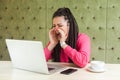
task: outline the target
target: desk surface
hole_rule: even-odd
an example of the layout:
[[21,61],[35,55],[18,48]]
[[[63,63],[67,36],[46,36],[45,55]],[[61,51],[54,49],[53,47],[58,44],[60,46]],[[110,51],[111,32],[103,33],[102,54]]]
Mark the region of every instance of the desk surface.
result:
[[[32,72],[21,70],[13,68],[13,67],[10,61],[0,61],[0,80],[120,80],[120,64],[107,64],[105,65],[106,69],[106,71],[102,73],[93,73],[86,70],[87,69],[87,65],[85,68],[78,68],[77,67],[78,71],[74,73],[69,75],[65,75],[61,74],[58,72],[55,73],[50,75],[46,75]],[[69,67],[66,68],[68,68],[72,66],[68,64],[63,64]]]

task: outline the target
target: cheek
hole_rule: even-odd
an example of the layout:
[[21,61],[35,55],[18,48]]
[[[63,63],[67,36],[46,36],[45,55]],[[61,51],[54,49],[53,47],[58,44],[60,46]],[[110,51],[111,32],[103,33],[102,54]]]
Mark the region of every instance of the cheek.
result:
[[65,33],[68,34],[69,32],[69,28],[68,27],[64,29]]
[[68,33],[68,29],[66,27],[62,27],[62,31],[63,29],[65,33]]
[[67,33],[69,33],[69,27],[67,27]]

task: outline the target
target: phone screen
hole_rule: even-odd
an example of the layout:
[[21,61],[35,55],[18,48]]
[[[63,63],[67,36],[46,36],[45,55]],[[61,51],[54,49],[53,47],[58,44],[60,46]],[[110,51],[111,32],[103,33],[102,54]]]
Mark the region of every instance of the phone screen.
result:
[[65,70],[59,73],[64,74],[66,74],[67,75],[72,73],[78,70],[76,69],[68,68],[70,69]]

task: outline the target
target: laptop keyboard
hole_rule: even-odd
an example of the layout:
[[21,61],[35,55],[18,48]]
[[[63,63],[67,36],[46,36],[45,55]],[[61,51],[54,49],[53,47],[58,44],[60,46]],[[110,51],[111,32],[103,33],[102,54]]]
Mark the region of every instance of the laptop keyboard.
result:
[[48,70],[50,71],[56,69],[54,68],[50,68],[49,66]]
[[48,69],[51,73],[53,70],[53,72],[58,70],[62,68],[64,68],[64,66],[62,65],[48,64],[47,63],[48,67]]

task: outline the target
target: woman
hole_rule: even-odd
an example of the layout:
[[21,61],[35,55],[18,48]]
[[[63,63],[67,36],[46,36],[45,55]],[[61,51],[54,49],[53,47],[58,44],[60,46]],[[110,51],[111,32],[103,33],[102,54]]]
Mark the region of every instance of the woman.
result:
[[52,27],[49,32],[49,40],[50,40],[48,44],[44,49],[45,54],[47,62],[49,59],[53,59],[53,61],[58,62],[72,62],[78,66],[80,67],[84,67],[89,61],[90,55],[90,41],[89,37],[85,34],[83,33],[79,33],[79,31],[77,23],[74,17],[69,9],[70,8],[60,8],[53,14],[52,23]]

